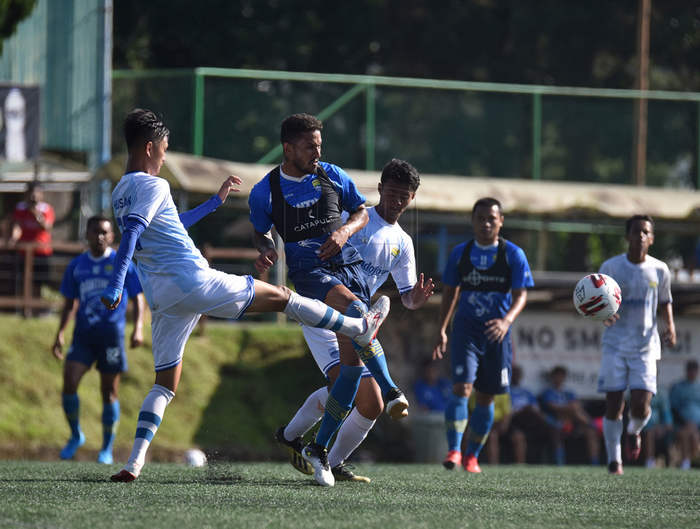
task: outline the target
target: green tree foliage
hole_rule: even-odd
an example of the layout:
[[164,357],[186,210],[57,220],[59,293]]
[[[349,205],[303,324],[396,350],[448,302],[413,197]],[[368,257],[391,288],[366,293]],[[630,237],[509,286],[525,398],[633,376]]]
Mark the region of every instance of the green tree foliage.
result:
[[[115,4],[115,68],[161,68],[205,66],[401,76],[444,79],[619,88],[632,88],[635,82],[637,2],[621,0],[594,2],[583,0],[523,2],[515,0],[453,0],[438,2],[423,0],[358,0],[351,2],[326,2],[322,0],[248,0],[195,2],[175,0],[166,3],[123,0]],[[651,34],[651,89],[700,90],[700,8],[691,0],[652,1]]]
[[12,36],[16,30],[19,23],[30,15],[36,3],[36,0],[0,0],[0,53],[2,52],[4,40]]

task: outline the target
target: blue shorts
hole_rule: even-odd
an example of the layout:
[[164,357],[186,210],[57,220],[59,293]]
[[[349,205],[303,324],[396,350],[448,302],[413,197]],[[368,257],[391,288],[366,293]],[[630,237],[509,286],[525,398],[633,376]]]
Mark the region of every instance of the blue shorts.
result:
[[369,307],[371,295],[364,273],[358,263],[347,265],[335,265],[331,263],[322,267],[302,269],[289,276],[295,287],[297,293],[303,296],[323,301],[332,287],[341,284],[348,288],[357,298]]
[[76,332],[66,358],[67,361],[73,361],[78,362],[90,367],[96,362],[97,366],[97,370],[103,373],[119,373],[127,371],[127,359],[123,336],[117,335],[87,336]]
[[478,333],[455,320],[450,341],[453,384],[464,383],[473,384],[474,389],[487,394],[501,394],[509,392],[510,381],[512,368],[512,348],[510,332],[504,337],[503,343],[489,341],[483,331]]

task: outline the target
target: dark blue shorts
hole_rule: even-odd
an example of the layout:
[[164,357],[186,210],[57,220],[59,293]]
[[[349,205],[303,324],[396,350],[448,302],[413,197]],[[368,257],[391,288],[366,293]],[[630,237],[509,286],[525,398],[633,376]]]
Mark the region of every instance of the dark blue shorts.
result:
[[96,362],[97,366],[97,370],[103,373],[118,373],[127,371],[127,358],[125,349],[123,336],[87,336],[75,333],[73,337],[73,340],[65,360],[78,362],[90,367]]
[[332,287],[341,284],[348,288],[355,296],[369,307],[371,298],[365,275],[362,271],[359,263],[348,265],[334,265],[330,263],[326,266],[322,267],[302,269],[289,276],[295,287],[297,293],[306,297],[323,301]]
[[468,383],[473,384],[474,389],[487,394],[501,394],[509,392],[510,381],[512,368],[512,348],[510,331],[505,337],[502,343],[488,341],[483,331],[477,332],[456,320],[455,320],[450,341],[453,384]]

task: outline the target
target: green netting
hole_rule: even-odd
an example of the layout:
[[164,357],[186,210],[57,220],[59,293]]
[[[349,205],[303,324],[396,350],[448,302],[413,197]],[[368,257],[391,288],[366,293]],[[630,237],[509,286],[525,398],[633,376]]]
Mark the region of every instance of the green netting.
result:
[[[291,113],[304,112],[318,115],[324,112],[323,159],[345,168],[378,169],[391,157],[406,158],[425,173],[506,178],[534,178],[533,160],[540,160],[541,179],[624,184],[633,183],[632,168],[634,108],[633,98],[542,94],[541,99],[541,142],[533,146],[533,122],[538,124],[534,94],[382,85],[370,92],[365,84],[324,81],[204,76],[202,123],[195,124],[195,74],[151,75],[114,79],[113,151],[123,151],[121,136],[121,116],[134,107],[147,107],[162,115],[172,130],[170,145],[174,151],[193,152],[196,134],[202,133],[203,156],[255,163],[278,148],[281,121]],[[698,102],[651,99],[648,106],[647,185],[682,187],[697,185]],[[353,97],[341,104],[336,103],[359,86]],[[280,161],[282,157],[270,155],[267,161]]]

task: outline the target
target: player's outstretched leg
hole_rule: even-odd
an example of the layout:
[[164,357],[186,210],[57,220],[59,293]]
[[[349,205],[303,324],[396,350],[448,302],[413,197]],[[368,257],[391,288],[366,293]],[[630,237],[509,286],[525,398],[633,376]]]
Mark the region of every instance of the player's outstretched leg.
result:
[[375,423],[375,421],[364,417],[355,407],[339,429],[335,442],[328,456],[329,464],[331,467],[331,471],[336,481],[371,482],[370,478],[354,474],[344,462],[364,440]]
[[[385,355],[382,347],[378,340],[373,339],[364,346],[356,337],[353,344],[358,356],[372,374],[380,388],[386,404],[386,411],[392,419],[397,420],[407,416],[409,404],[403,392],[396,386],[389,373]],[[359,301],[353,302],[344,313],[349,316],[366,315],[370,314],[381,301],[381,297],[369,312],[363,312],[364,305]]]
[[85,442],[85,436],[80,426],[79,418],[80,406],[80,400],[77,393],[69,394],[62,394],[62,402],[65,415],[71,430],[71,437],[63,448],[60,453],[60,458],[64,460],[73,459],[77,451]]
[[282,448],[289,461],[295,469],[304,474],[309,475],[313,474],[314,470],[302,455],[304,445],[300,437],[297,437],[290,441],[285,438],[285,426],[278,429],[275,435],[275,438]]
[[362,314],[345,316],[320,301],[307,298],[292,292],[283,311],[284,314],[301,323],[311,327],[328,329],[351,337],[358,343],[362,345],[368,345],[376,335],[379,328],[386,318],[390,308],[390,302],[387,296],[380,297],[370,310]]
[[174,399],[175,393],[163,386],[155,384],[145,399],[140,410],[133,448],[127,464],[120,472],[110,477],[112,481],[121,482],[130,482],[135,480],[139,475],[144,464],[147,450],[161,422],[166,406]]

